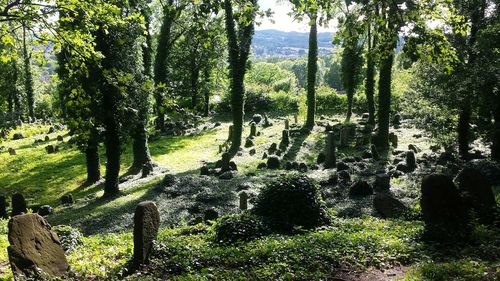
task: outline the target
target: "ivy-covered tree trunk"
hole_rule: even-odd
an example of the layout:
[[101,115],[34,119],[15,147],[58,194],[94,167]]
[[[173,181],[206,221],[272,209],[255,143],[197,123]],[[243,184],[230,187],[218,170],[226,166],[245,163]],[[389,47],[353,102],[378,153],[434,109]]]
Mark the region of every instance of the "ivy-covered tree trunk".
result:
[[371,32],[371,25],[368,28],[368,41],[367,64],[366,73],[365,94],[367,99],[367,103],[369,116],[368,124],[375,125],[375,105],[374,101],[375,75],[375,65],[373,55],[373,38]]
[[121,148],[120,133],[120,127],[117,119],[118,117],[118,112],[117,105],[118,103],[116,91],[112,85],[108,85],[104,88],[107,90],[104,94],[103,101],[103,108],[106,112],[104,114],[103,123],[105,130],[106,162],[106,169],[104,195],[106,197],[115,195],[119,193],[119,180]]
[[203,78],[205,82],[204,85],[205,85],[203,89],[204,89],[204,114],[207,118],[209,116],[210,112],[210,86],[209,88],[210,80],[210,72],[207,67],[203,72]]
[[164,130],[165,109],[164,104],[163,90],[160,86],[167,86],[167,60],[170,50],[170,46],[172,27],[175,17],[173,14],[173,0],[168,0],[168,3],[165,5],[163,19],[158,40],[154,69],[154,79],[156,87],[154,96],[156,104],[155,108],[157,117],[156,122],[156,129],[160,130]]
[[[254,31],[255,10],[253,11],[248,23],[240,23],[238,32],[235,25],[236,25],[233,13],[233,8],[231,0],[224,0],[225,17],[226,31],[228,39],[229,55],[230,88],[231,96],[231,105],[233,121],[233,128],[230,152],[234,156],[240,148],[243,129],[244,107],[244,95],[245,91],[244,84],[244,79],[246,71],[247,61],[249,57],[251,44]],[[253,7],[257,6],[257,0],[250,0]]]
[[31,64],[31,55],[28,50],[27,46],[26,37],[26,27],[23,22],[23,49],[24,71],[24,82],[27,102],[28,108],[28,113],[29,117],[34,120],[35,116],[34,111],[34,97],[33,80]]
[[354,94],[354,88],[352,87],[350,87],[347,89],[348,105],[346,118],[346,122],[350,122],[350,120],[352,116],[353,98]]
[[87,146],[85,150],[86,159],[87,177],[87,181],[86,179],[87,184],[93,184],[97,182],[101,179],[100,162],[99,152],[98,147],[97,133],[94,128],[91,133],[91,136],[87,143]]
[[198,66],[197,60],[196,58],[197,54],[192,54],[191,60],[191,76],[190,74],[191,82],[191,90],[192,94],[191,109],[195,109],[198,104],[199,86],[198,88],[199,83],[198,82],[200,74],[200,69]]
[[[148,95],[139,91],[137,99],[139,104],[137,120],[135,126],[132,131],[133,145],[133,159],[132,170],[138,171],[147,165],[151,170],[153,163],[149,150],[148,139],[148,131],[147,133],[149,106]],[[145,38],[146,44],[142,46],[143,66],[143,73],[146,79],[150,79],[152,74],[152,37],[149,31],[151,23],[151,12],[148,6],[141,11],[141,13],[145,20],[146,33]]]
[[316,104],[316,79],[318,68],[317,64],[318,54],[317,31],[317,19],[315,15],[311,20],[310,32],[309,37],[309,48],[307,70],[307,117],[305,125],[306,128],[310,128],[314,127],[315,122]]
[[497,94],[495,100],[496,98],[496,104],[494,107],[494,120],[492,136],[491,156],[493,160],[500,161],[500,95]]
[[470,141],[470,126],[472,109],[471,106],[471,99],[468,95],[461,100],[459,116],[458,131],[458,136],[459,154],[463,157],[467,157],[470,149],[469,143]]
[[378,108],[378,130],[377,135],[375,141],[376,146],[381,150],[385,150],[389,147],[389,143],[388,139],[389,131],[390,116],[391,94],[392,69],[394,57],[394,51],[392,48],[389,50],[387,50],[389,54],[384,58],[382,58],[381,63],[379,78],[379,85]]

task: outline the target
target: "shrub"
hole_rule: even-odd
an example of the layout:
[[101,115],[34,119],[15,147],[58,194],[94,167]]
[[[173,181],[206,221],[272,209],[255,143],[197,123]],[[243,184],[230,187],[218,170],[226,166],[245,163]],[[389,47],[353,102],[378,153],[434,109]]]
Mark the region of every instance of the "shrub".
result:
[[243,214],[239,215],[228,215],[223,217],[218,220],[214,227],[215,233],[215,238],[217,242],[228,243],[233,243],[241,241],[249,241],[260,237],[266,233],[265,229],[260,219],[256,217],[249,214]]
[[58,236],[62,246],[65,251],[72,251],[76,249],[76,246],[81,245],[83,242],[83,237],[79,230],[66,225],[58,225],[60,226],[56,226],[52,227],[52,230],[57,233]]
[[312,180],[306,176],[295,174],[283,176],[265,186],[259,195],[253,210],[256,215],[263,217],[273,230],[281,232],[291,232],[294,228],[299,227],[310,229],[321,225],[328,222],[328,217],[322,200],[319,193],[317,184]]
[[300,100],[299,96],[281,91],[280,92],[276,92],[272,93],[269,95],[271,100],[272,108],[275,111],[297,111],[299,110],[299,106]]
[[317,91],[316,102],[318,110],[333,110],[337,112],[342,112],[346,110],[347,106],[347,95],[340,95],[334,90],[327,87],[320,87]]

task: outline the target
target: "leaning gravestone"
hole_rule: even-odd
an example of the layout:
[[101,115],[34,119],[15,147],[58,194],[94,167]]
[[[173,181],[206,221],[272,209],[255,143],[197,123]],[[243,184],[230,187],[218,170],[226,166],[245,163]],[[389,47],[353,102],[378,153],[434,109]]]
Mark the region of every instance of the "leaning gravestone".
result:
[[345,127],[340,130],[340,146],[343,147],[347,147],[349,144],[349,128]]
[[14,216],[19,215],[25,213],[27,213],[27,205],[25,199],[23,195],[19,193],[17,193],[12,196],[12,212],[11,216]]
[[136,208],[134,218],[134,265],[139,266],[148,263],[151,252],[152,251],[153,243],[156,240],[160,224],[160,216],[155,203],[151,201],[140,202]]
[[56,233],[52,231],[50,226],[45,219],[37,214],[23,214],[12,218],[9,222],[8,227],[8,238],[10,245],[8,248],[9,259],[12,271],[16,279],[33,278],[36,280],[43,279],[48,279],[52,277],[62,277],[68,273],[69,266],[59,239]]
[[250,133],[249,137],[251,138],[256,136],[257,135],[257,131],[256,124],[254,123],[252,123],[250,129]]
[[289,135],[289,131],[287,130],[283,130],[282,133],[282,139],[280,143],[280,148],[287,148],[289,146],[290,142]]
[[223,153],[222,157],[221,166],[221,172],[225,172],[231,170],[230,167],[230,162],[231,158],[230,154],[226,152],[227,153]]
[[9,155],[13,156],[17,155],[16,150],[12,148],[10,148],[8,149]]

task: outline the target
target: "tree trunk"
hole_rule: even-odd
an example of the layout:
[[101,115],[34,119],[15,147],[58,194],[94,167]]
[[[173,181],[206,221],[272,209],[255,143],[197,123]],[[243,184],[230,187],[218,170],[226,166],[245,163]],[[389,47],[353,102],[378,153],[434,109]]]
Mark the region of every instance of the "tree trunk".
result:
[[93,184],[97,182],[101,179],[100,162],[98,147],[97,135],[93,130],[92,135],[87,144],[87,147],[85,151],[86,158],[87,176],[87,181],[86,179],[87,184]]
[[347,92],[348,102],[347,114],[346,118],[346,122],[350,122],[350,121],[352,114],[353,97],[354,93],[354,88],[350,86]]
[[[119,183],[120,161],[121,146],[119,134],[119,126],[113,114],[108,113],[104,120],[105,134],[106,156],[107,160],[106,165],[106,178],[104,190],[104,196],[107,197],[115,195],[119,193]],[[117,110],[113,110],[116,105],[113,97],[109,93],[104,95],[104,108],[105,108],[114,112]]]
[[317,63],[318,55],[317,30],[317,18],[315,17],[311,19],[311,24],[309,38],[309,51],[308,55],[307,76],[307,117],[305,127],[310,128],[314,127],[315,122],[316,102],[316,77],[318,69]]
[[492,159],[497,160],[495,161],[500,161],[500,98],[496,98],[496,106],[494,106],[494,120],[492,138],[491,155]]
[[26,27],[23,21],[23,57],[24,61],[25,79],[25,86],[26,96],[28,107],[28,112],[29,116],[34,120],[35,116],[34,111],[34,98],[33,81],[31,65],[31,56],[28,51],[26,39]]
[[153,166],[153,162],[149,150],[148,143],[148,139],[147,132],[144,122],[139,121],[134,130],[133,135],[133,161],[132,170],[140,170],[145,165]]
[[231,100],[233,123],[233,132],[232,136],[230,152],[234,154],[238,151],[241,145],[241,140],[243,131],[244,105],[244,74],[242,71],[236,70],[231,81]]
[[371,25],[368,29],[368,43],[367,62],[366,77],[365,92],[366,96],[369,115],[368,123],[374,125],[375,123],[375,109],[374,98],[375,76],[375,65],[373,59],[373,40],[371,34]]
[[381,66],[379,80],[378,114],[378,130],[375,142],[376,145],[379,150],[386,150],[389,146],[388,136],[389,134],[390,112],[391,96],[392,67],[394,58],[394,51],[392,48],[389,50],[389,55],[381,60]]
[[[195,109],[198,103],[198,95],[199,93],[198,82],[200,74],[200,70],[198,66],[197,67],[196,62],[194,62],[194,64],[191,75],[191,84],[192,98],[191,109]],[[194,61],[197,59],[193,58]]]
[[458,131],[458,138],[459,152],[460,156],[465,158],[468,156],[470,148],[469,144],[470,140],[470,132],[471,112],[472,108],[471,107],[471,99],[468,94],[462,101],[460,108],[459,118]]
[[204,90],[204,100],[205,98],[204,105],[204,114],[207,118],[209,116],[210,112],[210,86],[209,88],[210,80],[210,74],[207,68],[204,71],[204,79],[205,83]]

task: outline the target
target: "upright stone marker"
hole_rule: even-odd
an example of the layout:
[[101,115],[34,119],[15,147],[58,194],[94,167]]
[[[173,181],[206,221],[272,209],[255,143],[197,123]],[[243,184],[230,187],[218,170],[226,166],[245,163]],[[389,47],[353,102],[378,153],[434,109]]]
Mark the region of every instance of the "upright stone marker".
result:
[[139,266],[148,263],[151,252],[152,251],[153,243],[156,240],[160,224],[160,216],[155,203],[151,201],[147,201],[139,203],[135,210],[134,223],[134,265]]
[[23,214],[12,218],[9,222],[8,238],[10,245],[8,248],[9,259],[12,271],[16,279],[24,280],[23,277],[31,277],[37,280],[52,277],[62,277],[68,273],[69,266],[59,239],[56,233],[52,231],[50,226],[45,219],[37,214]]
[[349,128],[345,127],[341,129],[340,134],[340,146],[343,147],[347,147],[349,144]]
[[282,148],[283,149],[288,147],[290,143],[289,132],[288,130],[283,130],[282,133],[282,139],[280,143],[280,148]]
[[255,137],[257,135],[257,131],[256,124],[254,123],[252,123],[250,129],[250,133],[249,137]]
[[230,167],[230,163],[231,157],[229,153],[226,152],[222,154],[221,168],[221,172],[225,172],[231,170]]
[[336,166],[336,151],[335,136],[334,132],[328,132],[325,154],[326,155],[325,162],[325,167],[328,168],[332,168]]
[[285,130],[289,130],[289,120],[287,119],[285,119]]
[[247,210],[248,208],[248,194],[244,191],[239,194],[240,203],[239,201],[239,206],[241,210]]
[[14,216],[19,215],[25,213],[27,213],[27,205],[25,199],[23,195],[19,193],[17,193],[12,196],[12,212],[11,216]]

